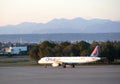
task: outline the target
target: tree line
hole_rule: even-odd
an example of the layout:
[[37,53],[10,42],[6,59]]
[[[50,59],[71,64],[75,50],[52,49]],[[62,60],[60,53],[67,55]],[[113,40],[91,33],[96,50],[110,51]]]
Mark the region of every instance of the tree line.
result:
[[47,57],[58,56],[62,57],[63,56],[90,56],[90,55],[96,46],[98,45],[100,46],[100,50],[99,57],[105,57],[108,61],[110,63],[114,61],[116,59],[120,59],[120,41],[116,41],[112,42],[111,41],[103,42],[97,42],[95,41],[92,43],[91,44],[85,41],[77,41],[73,43],[67,41],[63,42],[46,41],[45,41],[31,48],[29,52],[29,55],[31,59],[36,61],[37,63],[39,59],[43,57]]

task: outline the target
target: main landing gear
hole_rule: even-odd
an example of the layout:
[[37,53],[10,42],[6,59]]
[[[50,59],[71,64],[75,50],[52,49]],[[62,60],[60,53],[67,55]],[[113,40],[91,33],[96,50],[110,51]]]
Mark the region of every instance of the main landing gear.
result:
[[[62,64],[62,67],[65,68],[66,68],[67,64]],[[75,65],[73,64],[70,65],[72,66],[70,67],[75,68]]]

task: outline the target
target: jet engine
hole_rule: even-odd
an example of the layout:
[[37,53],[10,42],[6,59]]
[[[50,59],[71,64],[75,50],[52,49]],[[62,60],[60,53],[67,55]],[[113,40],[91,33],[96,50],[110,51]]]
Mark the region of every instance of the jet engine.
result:
[[52,66],[54,67],[58,67],[60,65],[57,63],[53,63]]

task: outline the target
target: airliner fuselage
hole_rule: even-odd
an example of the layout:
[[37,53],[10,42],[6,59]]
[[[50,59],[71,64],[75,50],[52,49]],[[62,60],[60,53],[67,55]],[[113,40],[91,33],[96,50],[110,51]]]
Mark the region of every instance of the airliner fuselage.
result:
[[66,65],[72,65],[73,68],[75,65],[75,64],[79,64],[93,62],[97,61],[101,59],[102,58],[98,57],[99,50],[99,46],[96,46],[96,47],[90,56],[81,56],[83,57],[78,56],[72,57],[68,56],[60,57],[45,57],[41,58],[38,62],[40,64],[52,64],[53,67],[56,67],[60,65],[64,65],[63,66],[65,69]]

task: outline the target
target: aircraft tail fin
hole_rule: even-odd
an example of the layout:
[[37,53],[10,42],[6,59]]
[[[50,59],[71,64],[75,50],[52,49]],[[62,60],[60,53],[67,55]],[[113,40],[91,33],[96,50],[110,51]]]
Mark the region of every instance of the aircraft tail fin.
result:
[[99,46],[97,45],[90,56],[91,57],[97,57],[99,53]]

